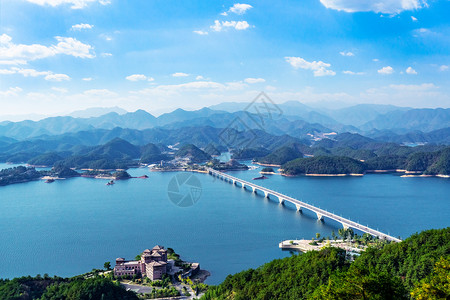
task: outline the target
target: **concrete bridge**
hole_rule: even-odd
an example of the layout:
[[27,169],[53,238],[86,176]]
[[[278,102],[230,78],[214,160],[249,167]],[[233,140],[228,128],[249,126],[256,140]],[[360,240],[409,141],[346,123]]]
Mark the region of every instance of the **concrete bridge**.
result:
[[235,185],[241,185],[241,187],[251,189],[254,194],[258,191],[263,192],[266,198],[272,196],[276,197],[281,204],[287,201],[295,205],[297,211],[301,211],[305,209],[312,211],[317,215],[318,220],[324,220],[325,217],[336,221],[342,224],[345,229],[352,228],[386,240],[397,242],[402,241],[399,239],[355,222],[311,205],[275,191],[269,189],[238,178],[222,172],[209,168],[207,168],[208,174],[229,182]]

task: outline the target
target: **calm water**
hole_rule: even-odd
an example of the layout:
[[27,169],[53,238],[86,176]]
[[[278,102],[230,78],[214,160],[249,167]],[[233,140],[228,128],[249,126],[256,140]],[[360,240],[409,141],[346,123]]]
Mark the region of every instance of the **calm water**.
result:
[[[330,222],[317,222],[314,215],[308,213],[300,214],[293,210],[207,175],[196,174],[202,185],[201,199],[193,207],[179,208],[167,199],[167,186],[170,180],[176,173],[154,173],[144,169],[134,169],[129,171],[133,176],[147,174],[150,179],[134,179],[118,182],[113,186],[105,186],[106,180],[77,178],[46,184],[42,181],[0,187],[0,277],[10,277],[48,273],[52,275],[71,276],[102,267],[105,261],[113,261],[120,256],[132,258],[143,250],[158,244],[174,248],[185,260],[197,261],[213,274],[207,282],[211,284],[219,283],[229,274],[260,265],[273,259],[288,256],[288,252],[279,251],[278,244],[281,240],[295,238],[312,238],[317,232],[327,236],[339,226]],[[258,184],[266,186],[392,234],[396,236],[406,237],[414,232],[430,228],[442,228],[450,225],[450,180],[435,178],[402,178],[392,175],[368,175],[361,178],[345,177],[324,178],[308,177],[287,178],[273,174],[268,180],[259,180]],[[258,175],[256,171],[233,172],[234,176],[250,179]]]

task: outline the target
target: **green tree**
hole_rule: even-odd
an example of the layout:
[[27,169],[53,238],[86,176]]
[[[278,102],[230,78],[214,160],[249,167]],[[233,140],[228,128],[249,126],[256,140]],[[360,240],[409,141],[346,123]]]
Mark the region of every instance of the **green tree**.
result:
[[362,269],[352,266],[347,272],[338,274],[330,277],[328,284],[324,285],[317,289],[313,295],[314,299],[383,299],[408,299],[406,290],[399,277],[393,276],[385,272],[372,272],[366,269]]
[[111,263],[109,262],[105,262],[104,265],[104,269],[107,270],[111,270]]
[[320,233],[316,233],[316,238],[319,239],[320,239],[320,235],[321,237]]
[[433,273],[428,276],[415,285],[414,289],[411,293],[412,298],[419,300],[424,300],[428,299],[432,300],[437,299],[450,299],[450,256],[446,257],[447,258],[442,257],[437,261],[434,268]]

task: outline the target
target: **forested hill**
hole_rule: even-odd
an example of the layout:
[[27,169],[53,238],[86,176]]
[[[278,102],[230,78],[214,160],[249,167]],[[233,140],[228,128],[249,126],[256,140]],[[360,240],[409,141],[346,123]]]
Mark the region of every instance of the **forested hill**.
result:
[[227,277],[223,283],[210,289],[202,299],[206,300],[245,299],[361,299],[450,299],[450,227],[443,229],[425,231],[419,234],[415,234],[402,242],[385,245],[382,249],[369,248],[351,263],[345,259],[345,251],[334,248],[326,248],[318,252],[314,251],[303,254],[275,260],[256,269],[250,269]]

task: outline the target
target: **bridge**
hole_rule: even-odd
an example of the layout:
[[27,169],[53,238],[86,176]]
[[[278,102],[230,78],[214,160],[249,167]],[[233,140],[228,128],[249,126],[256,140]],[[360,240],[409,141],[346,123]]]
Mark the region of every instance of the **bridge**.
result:
[[280,204],[284,204],[286,201],[294,204],[297,210],[301,212],[304,209],[314,212],[317,216],[318,220],[324,220],[325,217],[336,221],[341,224],[346,229],[350,228],[359,230],[360,231],[389,241],[400,242],[401,240],[399,239],[355,222],[309,204],[283,194],[255,184],[216,170],[209,168],[207,170],[210,175],[231,183],[236,186],[239,184],[243,189],[247,188],[252,190],[253,193],[257,193],[257,191],[263,192],[266,198],[273,196],[277,198]]

